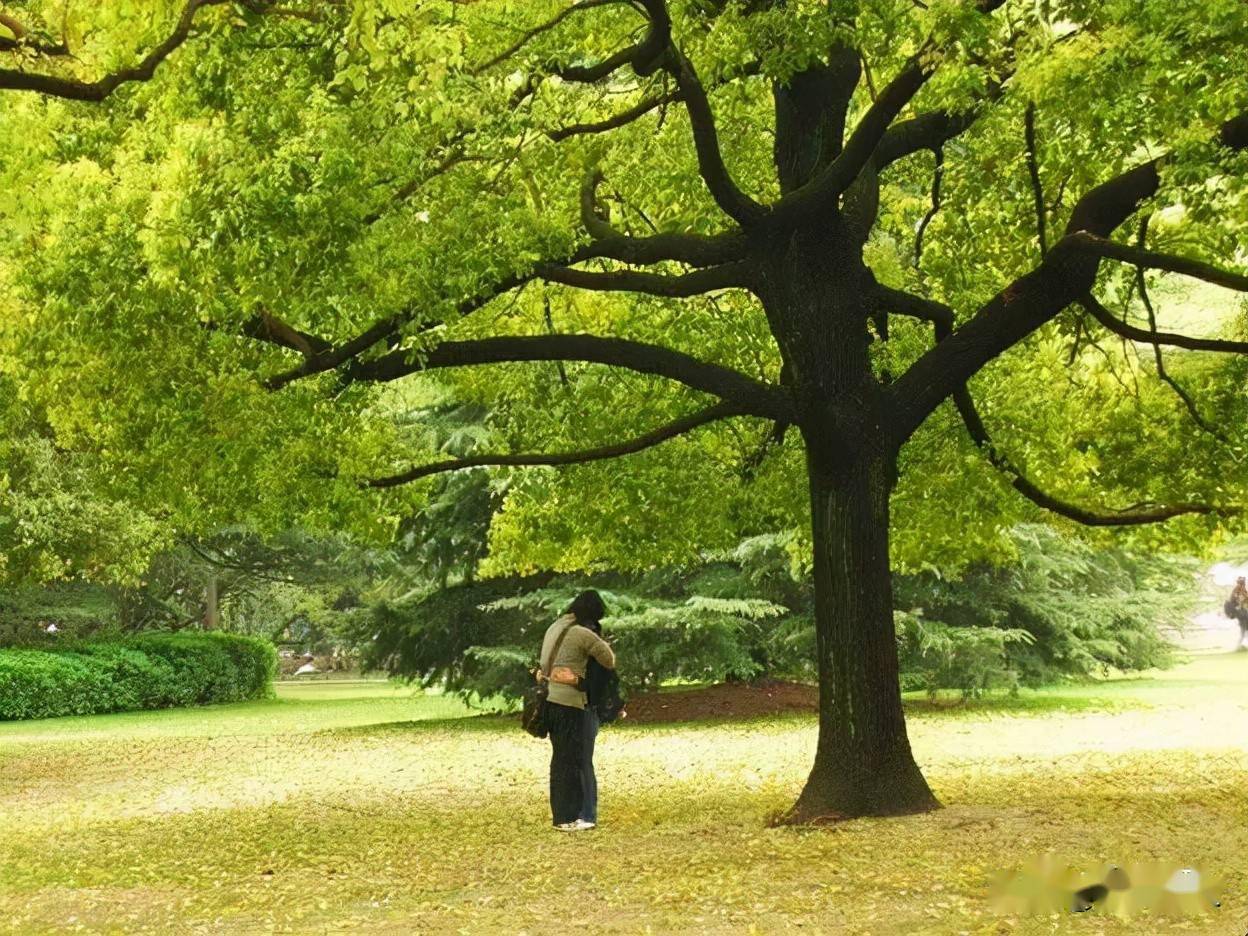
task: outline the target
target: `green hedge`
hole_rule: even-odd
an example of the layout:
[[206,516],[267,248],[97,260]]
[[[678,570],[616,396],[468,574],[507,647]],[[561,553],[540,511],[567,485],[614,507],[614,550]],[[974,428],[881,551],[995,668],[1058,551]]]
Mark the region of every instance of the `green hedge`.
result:
[[248,700],[268,695],[277,662],[274,646],[257,638],[218,633],[179,632],[143,634],[125,638],[67,644],[55,650],[0,649],[0,721],[112,712]]

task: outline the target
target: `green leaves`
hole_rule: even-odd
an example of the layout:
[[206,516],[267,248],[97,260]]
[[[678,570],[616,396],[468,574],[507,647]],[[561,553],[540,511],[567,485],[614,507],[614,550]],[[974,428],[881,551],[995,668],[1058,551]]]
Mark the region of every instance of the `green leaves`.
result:
[[[224,6],[202,9],[194,40],[165,62],[151,82],[130,86],[100,107],[11,95],[0,118],[0,362],[15,393],[38,411],[34,424],[11,432],[8,479],[7,575],[51,576],[81,570],[131,579],[161,536],[245,521],[268,533],[296,524],[381,541],[410,530],[411,516],[452,529],[428,558],[440,570],[485,558],[481,570],[643,568],[733,546],[745,537],[802,530],[808,520],[799,434],[763,447],[771,428],[748,419],[708,427],[617,464],[511,471],[372,494],[358,484],[451,448],[560,452],[634,435],[706,403],[663,382],[582,365],[494,366],[408,380],[489,410],[447,439],[411,430],[432,415],[398,390],[343,385],[332,373],[268,393],[261,381],[298,364],[300,355],[240,334],[266,314],[318,340],[340,342],[391,316],[403,319],[399,347],[413,353],[441,339],[580,331],[650,340],[775,382],[781,355],[759,302],[737,291],[683,302],[526,285],[459,315],[466,304],[582,242],[577,190],[588,165],[606,176],[599,194],[621,232],[717,232],[727,224],[700,180],[686,108],[672,100],[609,132],[550,139],[551,131],[605,121],[672,89],[666,77],[622,71],[589,86],[550,77],[561,65],[598,63],[637,39],[638,12],[622,3],[582,10],[534,36],[493,68],[481,67],[566,6],[496,2],[415,7],[392,0],[355,0],[299,16],[257,16]],[[929,212],[932,160],[921,154],[892,165],[883,175],[880,216],[864,256],[878,280],[948,302],[962,318],[1038,260],[1036,221],[1022,135],[1023,109],[1034,103],[1047,228],[1061,231],[1076,197],[1122,168],[1166,150],[1162,191],[1155,201],[1157,246],[1225,260],[1248,229],[1245,162],[1207,145],[1212,127],[1244,107],[1248,30],[1239,0],[1016,4],[985,17],[966,2],[759,5],[672,2],[672,32],[706,84],[729,171],[753,198],[776,198],[772,82],[786,82],[840,41],[860,47],[866,70],[849,108],[852,124],[926,38],[944,47],[939,68],[905,114],[977,108],[975,125],[944,148],[943,205],[927,225],[922,260],[914,261],[915,228]],[[1098,506],[1170,499],[1248,500],[1234,466],[1244,446],[1239,364],[1175,358],[1173,367],[1214,419],[1233,428],[1229,446],[1191,435],[1183,407],[1134,349],[1088,337],[1070,314],[986,370],[972,386],[1000,448],[1057,494]],[[958,570],[1015,554],[1007,530],[1035,514],[967,441],[952,411],[940,410],[906,449],[894,501],[894,559],[900,568]],[[88,75],[134,59],[167,31],[180,6],[167,0],[62,9],[60,4],[28,4],[31,24],[66,35],[78,59],[50,66]],[[895,377],[931,345],[929,326],[892,317],[889,340],[872,347],[875,371]],[[1211,520],[1188,519],[1133,534],[1137,543],[1197,546],[1219,527]],[[1140,316],[1128,270],[1107,270],[1101,284],[1125,315]],[[110,550],[69,548],[91,526],[107,532]],[[457,497],[495,516],[488,527],[451,509]],[[1164,296],[1162,321],[1194,303],[1196,294]],[[1226,298],[1199,294],[1226,309],[1210,328],[1236,328]],[[805,533],[788,547],[801,561]]]

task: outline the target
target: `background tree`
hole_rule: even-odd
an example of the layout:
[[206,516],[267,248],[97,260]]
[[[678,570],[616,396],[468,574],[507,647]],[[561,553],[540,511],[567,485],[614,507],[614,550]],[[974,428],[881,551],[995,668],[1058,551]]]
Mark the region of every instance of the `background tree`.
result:
[[[611,612],[605,628],[613,646],[631,662],[619,675],[628,692],[654,691],[667,681],[710,683],[767,679],[816,679],[813,585],[808,574],[794,567],[785,549],[789,536],[763,535],[744,540],[733,550],[703,556],[700,561],[638,573],[563,574],[489,579],[382,601],[357,610],[352,626],[365,664],[426,685],[442,687],[474,703],[516,704],[531,681],[538,636],[584,586],[596,587],[604,596]],[[1166,666],[1174,659],[1168,636],[1187,627],[1201,581],[1191,558],[1141,557],[1091,546],[1043,525],[1022,524],[1009,534],[1019,557],[1006,564],[976,564],[955,581],[927,571],[893,576],[902,688],[909,690],[957,690],[963,699],[1114,672],[1131,672]]]
[[[1247,348],[1227,314],[1212,323],[1228,337],[1188,337],[1163,329],[1146,297],[1151,271],[1177,272],[1241,291],[1248,281],[1227,269],[1245,220],[1245,19],[1239,2],[765,4],[585,2],[507,12],[491,3],[420,8],[365,2],[237,30],[220,9],[216,40],[195,59],[178,57],[105,111],[84,112],[32,97],[5,112],[5,190],[38,193],[5,211],[30,235],[9,250],[13,301],[33,316],[9,323],[4,345],[37,366],[60,433],[85,439],[119,467],[118,492],[147,494],[199,529],[239,516],[388,535],[433,475],[475,466],[576,466],[512,483],[484,571],[653,563],[806,519],[822,706],[816,764],[790,819],[909,812],[936,804],[910,752],[900,705],[889,557],[917,566],[1003,550],[1003,519],[1028,501],[1084,524],[1131,526],[1172,519],[1171,542],[1202,540],[1232,518],[1241,499],[1242,401],[1233,393]],[[401,423],[410,375],[435,373],[468,400],[486,400],[505,449],[410,464]],[[1200,399],[1154,354],[1146,372],[1130,346],[1106,348],[1105,333],[1140,343],[1232,354],[1206,374]],[[596,463],[633,454],[627,472]]]

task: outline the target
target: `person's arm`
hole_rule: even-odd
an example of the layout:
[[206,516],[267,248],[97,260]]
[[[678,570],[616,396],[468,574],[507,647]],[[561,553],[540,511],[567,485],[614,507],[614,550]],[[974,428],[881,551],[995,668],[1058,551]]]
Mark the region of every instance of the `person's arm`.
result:
[[590,631],[592,641],[587,648],[589,654],[603,666],[608,669],[614,669],[616,662],[615,655],[609,644],[599,636]]

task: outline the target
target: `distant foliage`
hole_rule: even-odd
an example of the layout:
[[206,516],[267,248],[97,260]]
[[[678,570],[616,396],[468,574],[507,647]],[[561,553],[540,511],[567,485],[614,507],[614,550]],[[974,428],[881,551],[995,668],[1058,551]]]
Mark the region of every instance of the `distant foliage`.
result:
[[493,697],[517,698],[529,683],[528,664],[549,621],[518,610],[484,610],[494,602],[540,589],[550,581],[550,575],[524,578],[486,580],[435,591],[413,600],[380,603],[372,607],[355,632],[364,668],[383,669],[426,686],[440,685],[460,697],[478,702]]
[[955,627],[937,621],[927,620],[920,614],[911,612],[895,612],[898,635],[902,690],[921,689],[933,694],[942,689],[958,689],[966,697],[976,697],[992,689],[1016,690],[1020,684],[1017,671],[1011,666],[1010,653],[1013,645],[1032,643],[1035,638],[1025,629],[989,626]]
[[[117,627],[118,611],[115,590],[102,586],[79,582],[59,582],[39,587],[31,585],[0,588],[0,647],[29,647],[33,649],[43,649],[70,638],[88,637]],[[50,624],[56,628],[54,634],[46,632]]]
[[259,639],[219,633],[175,633],[152,633],[121,639],[71,643],[54,650],[14,649],[0,650],[0,721],[241,701],[267,695],[277,666],[274,646]]
[[[815,646],[812,586],[793,566],[790,537],[756,536],[695,566],[658,568],[642,575],[585,577],[557,576],[488,580],[435,592],[418,600],[377,606],[366,616],[368,633],[359,632],[367,664],[428,685],[440,685],[469,700],[515,698],[530,680],[542,634],[582,587],[598,587],[609,609],[603,626],[619,655],[624,686],[636,692],[667,682],[717,682],[771,677],[814,681]],[[903,689],[924,691],[955,690],[967,697],[1120,670],[1133,671],[1170,664],[1171,650],[1158,627],[1181,628],[1197,593],[1196,563],[1191,560],[1140,557],[1096,548],[1043,526],[1020,525],[1010,535],[1017,559],[1004,566],[974,566],[958,580],[945,580],[933,572],[895,576],[896,618]]]
[[955,688],[971,696],[994,686],[1038,685],[1115,670],[1130,671],[1170,665],[1173,651],[1158,628],[1182,629],[1199,590],[1195,560],[1136,556],[1113,550],[1100,550],[1041,525],[1021,525],[1011,533],[1019,559],[1002,567],[974,567],[959,581],[942,580],[932,572],[896,578],[897,605],[912,612],[898,621],[905,688]]
[[[650,689],[667,680],[706,682],[745,680],[765,674],[765,662],[752,651],[761,644],[768,623],[786,613],[788,609],[761,598],[730,598],[695,595],[675,600],[601,588],[611,616],[604,624],[616,650],[629,664],[620,671],[625,686]],[[495,602],[484,609],[488,611],[521,611],[549,624],[570,602],[577,589],[553,587],[538,592]]]

